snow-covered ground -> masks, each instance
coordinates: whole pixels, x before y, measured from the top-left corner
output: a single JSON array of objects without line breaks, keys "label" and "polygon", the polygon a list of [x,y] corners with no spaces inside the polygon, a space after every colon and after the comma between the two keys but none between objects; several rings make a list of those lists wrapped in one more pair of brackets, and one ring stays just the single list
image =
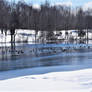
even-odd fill
[{"label": "snow-covered ground", "polygon": [[76,66],[59,66],[49,67],[33,68],[18,70],[8,71],[4,72],[0,72],[0,92],[92,92],[92,68],[89,68],[87,67],[89,66],[91,67],[91,65],[86,66],[78,65]]},{"label": "snow-covered ground", "polygon": [[[33,30],[26,30],[20,29],[16,29],[15,36],[15,38],[16,42],[27,41],[25,40],[30,41],[34,41],[35,39],[35,31]],[[0,33],[0,42],[6,42],[4,41],[9,42],[11,42],[11,37],[9,29],[7,32],[7,36],[4,35],[6,34],[1,34],[1,30]]]},{"label": "snow-covered ground", "polygon": [[[15,41],[18,42],[28,41],[29,42],[34,42],[35,40],[35,30],[26,30],[20,29],[16,29],[15,35],[16,33],[15,37]],[[1,30],[0,33],[0,42],[11,42],[11,37],[9,29],[7,32],[7,36],[4,35],[6,34],[1,34]],[[68,37],[71,38],[76,39],[76,36],[78,40],[80,37],[78,37],[78,31],[76,30],[68,30]],[[64,30],[59,31],[54,31],[54,34],[59,34],[59,36],[56,37],[59,39],[65,39],[66,37],[65,32],[67,31]],[[88,37],[91,41],[92,39],[92,32],[88,32],[88,36],[89,35]],[[41,33],[41,31],[39,31],[37,35],[37,39],[40,37]],[[62,33],[60,36],[60,32]],[[45,33],[46,35],[46,32]],[[87,34],[86,33],[86,35],[87,35]],[[40,39],[41,41],[41,38]],[[44,37],[44,39],[45,39],[45,38]]]}]

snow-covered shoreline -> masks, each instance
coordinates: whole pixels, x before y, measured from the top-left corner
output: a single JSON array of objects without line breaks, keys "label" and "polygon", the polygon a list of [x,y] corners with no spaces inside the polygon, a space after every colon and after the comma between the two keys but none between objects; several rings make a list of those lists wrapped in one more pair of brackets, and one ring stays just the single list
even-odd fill
[{"label": "snow-covered shoreline", "polygon": [[78,66],[61,66],[47,67],[33,68],[17,70],[2,72],[0,72],[0,92],[92,92],[92,70],[91,65],[82,66],[78,65],[80,66],[76,65]]}]

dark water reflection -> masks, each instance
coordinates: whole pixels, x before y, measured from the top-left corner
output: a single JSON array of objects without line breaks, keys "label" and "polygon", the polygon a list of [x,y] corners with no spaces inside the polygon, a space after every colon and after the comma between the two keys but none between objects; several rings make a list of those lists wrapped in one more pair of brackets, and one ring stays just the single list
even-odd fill
[{"label": "dark water reflection", "polygon": [[11,49],[8,45],[8,47],[1,47],[0,50],[0,71],[5,70],[17,69],[24,68],[34,67],[47,66],[65,65],[81,65],[92,64],[92,48],[89,49],[85,47],[77,49],[76,48],[70,49],[72,48],[67,48],[68,50],[63,51],[63,47],[44,47],[44,48],[42,47],[38,49],[37,47],[35,48],[34,48],[31,46],[19,45],[18,47],[17,45],[14,51],[11,51]]}]

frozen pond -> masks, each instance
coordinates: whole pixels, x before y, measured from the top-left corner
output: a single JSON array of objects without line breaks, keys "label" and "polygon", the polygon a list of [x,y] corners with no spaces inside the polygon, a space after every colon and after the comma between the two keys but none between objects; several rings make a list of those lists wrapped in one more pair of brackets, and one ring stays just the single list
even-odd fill
[{"label": "frozen pond", "polygon": [[6,70],[17,69],[33,67],[49,66],[66,65],[83,65],[92,64],[92,49],[91,45],[87,46],[89,45],[82,44],[78,45],[80,44],[18,44],[15,46],[16,47],[12,49],[9,45],[7,46],[4,45],[0,47],[0,71]]}]

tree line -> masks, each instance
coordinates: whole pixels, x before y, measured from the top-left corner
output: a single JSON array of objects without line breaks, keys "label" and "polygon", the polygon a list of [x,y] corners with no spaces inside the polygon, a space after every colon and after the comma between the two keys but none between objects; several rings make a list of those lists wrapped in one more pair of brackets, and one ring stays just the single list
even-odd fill
[{"label": "tree line", "polygon": [[[18,3],[10,3],[5,0],[0,0],[0,28],[2,33],[4,32],[6,36],[7,34],[7,30],[10,30],[11,34],[11,41],[13,41],[13,37],[16,29],[26,29],[35,30],[36,34],[39,30],[42,31],[42,32],[47,30],[48,34],[52,34],[51,32],[55,30],[58,31],[62,30],[66,30],[66,35],[68,31],[69,30],[73,30],[71,29],[78,30],[80,37],[85,34],[84,29],[86,29],[86,33],[88,34],[88,30],[92,29],[92,9],[87,9],[89,10],[84,11],[81,7],[74,9],[71,7],[67,6],[55,5],[51,6],[47,1],[43,4],[41,5],[39,9],[33,8],[32,5],[27,4],[24,2],[19,1]],[[88,40],[88,36],[87,34],[87,38]]]}]

